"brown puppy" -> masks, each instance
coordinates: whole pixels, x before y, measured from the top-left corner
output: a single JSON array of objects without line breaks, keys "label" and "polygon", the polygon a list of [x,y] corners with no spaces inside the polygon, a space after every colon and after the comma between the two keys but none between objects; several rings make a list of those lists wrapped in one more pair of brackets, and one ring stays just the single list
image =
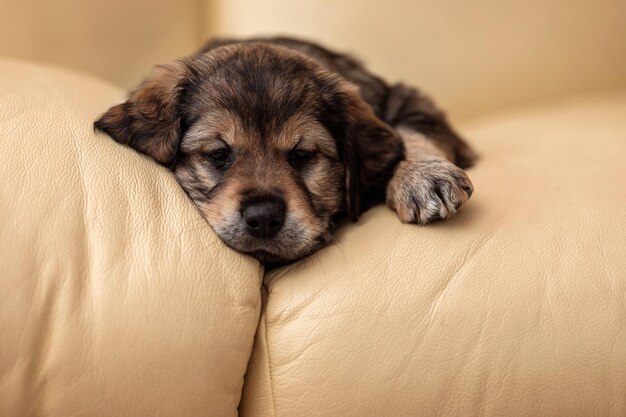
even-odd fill
[{"label": "brown puppy", "polygon": [[426,98],[413,89],[400,85],[389,86],[349,57],[331,52],[311,43],[284,38],[242,41],[223,40],[210,42],[199,54],[157,67],[127,101],[111,108],[95,122],[95,128],[149,156],[172,170],[181,185],[219,236],[230,246],[268,263],[292,261],[313,252],[329,242],[333,235],[334,221],[344,213],[354,220],[368,207],[386,200],[404,222],[424,224],[432,220],[451,217],[472,194],[472,183],[462,169],[471,165],[475,155],[451,128],[442,113]]}]

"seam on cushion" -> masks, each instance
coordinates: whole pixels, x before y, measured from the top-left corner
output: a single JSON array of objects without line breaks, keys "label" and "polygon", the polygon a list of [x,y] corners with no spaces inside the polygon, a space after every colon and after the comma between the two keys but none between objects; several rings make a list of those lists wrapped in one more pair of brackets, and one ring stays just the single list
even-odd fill
[{"label": "seam on cushion", "polygon": [[274,393],[272,373],[270,362],[270,352],[268,331],[267,320],[267,307],[269,303],[269,299],[270,293],[268,289],[265,306],[265,311],[262,317],[263,321],[263,325],[265,330],[264,340],[267,354],[267,367],[269,382],[269,393],[271,398],[273,417],[276,417],[276,407]]}]

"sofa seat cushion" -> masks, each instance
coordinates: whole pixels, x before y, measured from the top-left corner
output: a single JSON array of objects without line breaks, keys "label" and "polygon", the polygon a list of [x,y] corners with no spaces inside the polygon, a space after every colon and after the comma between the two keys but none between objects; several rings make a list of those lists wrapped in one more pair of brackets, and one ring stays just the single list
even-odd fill
[{"label": "sofa seat cushion", "polygon": [[97,115],[122,98],[123,92],[102,82],[73,73],[10,61],[0,62],[0,217],[0,415],[4,417],[135,416],[235,416],[260,310],[261,270],[258,263],[225,247],[195,209],[171,175],[157,164],[103,135],[93,133],[92,124]]},{"label": "sofa seat cushion", "polygon": [[267,297],[244,392],[241,416],[361,416],[625,416],[626,408],[626,94],[581,98],[477,121],[461,129],[477,149],[482,158],[470,173],[477,191],[455,219],[422,227],[401,224],[391,210],[381,206],[366,213],[359,222],[342,228],[334,244],[300,263],[274,271],[266,277]]}]

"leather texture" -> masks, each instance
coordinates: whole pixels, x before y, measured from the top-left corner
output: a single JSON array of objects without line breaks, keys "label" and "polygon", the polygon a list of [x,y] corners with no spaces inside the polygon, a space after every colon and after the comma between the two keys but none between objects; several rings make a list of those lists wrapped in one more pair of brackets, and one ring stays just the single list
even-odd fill
[{"label": "leather texture", "polygon": [[461,129],[483,157],[470,172],[476,192],[455,219],[422,227],[401,224],[391,211],[381,206],[366,213],[358,223],[343,226],[334,244],[301,263],[273,271],[266,276],[267,295],[240,407],[241,417],[495,416],[553,417],[626,416],[626,93],[582,98],[474,122]]},{"label": "leather texture", "polygon": [[140,416],[235,416],[260,311],[261,269],[256,261],[225,248],[166,169],[91,129],[96,116],[124,96],[121,90],[82,75],[6,60],[0,62],[0,187],[0,413],[1,417]]}]

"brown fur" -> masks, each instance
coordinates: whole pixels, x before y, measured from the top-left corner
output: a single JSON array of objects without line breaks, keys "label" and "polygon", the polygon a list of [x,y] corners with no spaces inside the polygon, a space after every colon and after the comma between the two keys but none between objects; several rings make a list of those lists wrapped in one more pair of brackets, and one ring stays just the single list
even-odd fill
[{"label": "brown fur", "polygon": [[[332,238],[335,218],[346,212],[355,220],[363,210],[386,199],[403,221],[421,223],[452,215],[471,193],[471,183],[464,172],[452,163],[467,167],[474,155],[430,101],[414,90],[400,85],[388,86],[349,57],[336,54],[310,43],[280,38],[245,42],[225,40],[214,41],[198,54],[160,67],[123,103],[113,107],[95,122],[95,127],[173,170],[179,182],[220,237],[233,248],[253,255],[266,262],[282,262],[297,259],[321,247]],[[255,237],[246,232],[241,216],[247,202],[264,198],[284,201],[286,206],[285,221],[277,235],[270,239]]]}]

